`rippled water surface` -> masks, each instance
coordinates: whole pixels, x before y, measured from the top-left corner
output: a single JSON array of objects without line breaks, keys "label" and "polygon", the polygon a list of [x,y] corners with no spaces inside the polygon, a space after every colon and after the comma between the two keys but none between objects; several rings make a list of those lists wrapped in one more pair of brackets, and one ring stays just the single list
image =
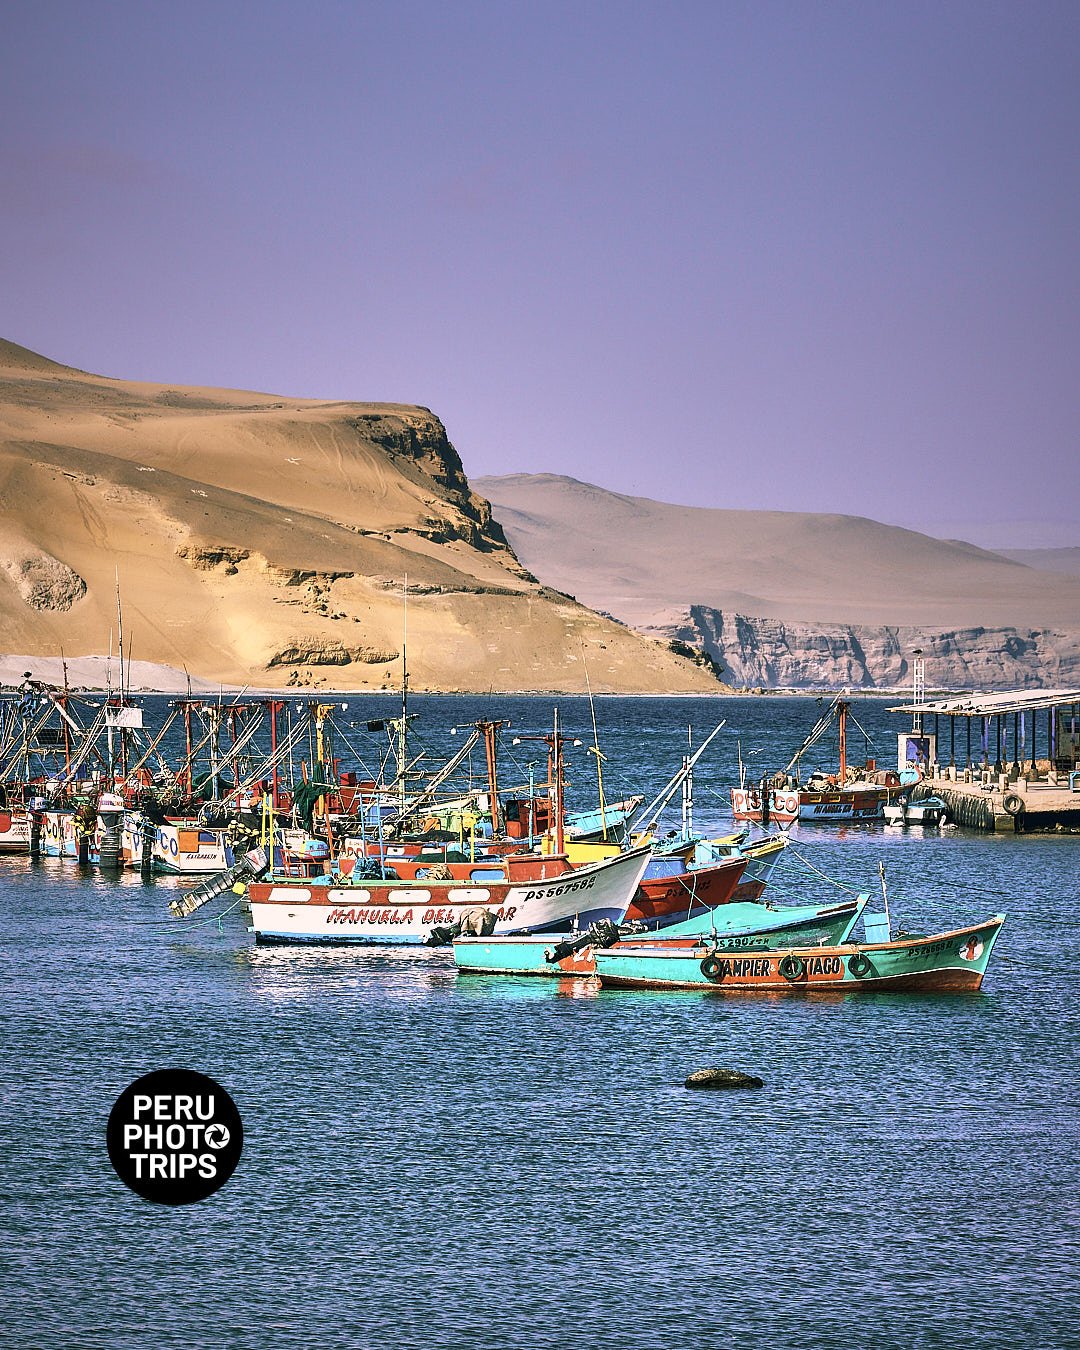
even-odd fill
[{"label": "rippled water surface", "polygon": [[[906,832],[873,826],[801,828],[772,889],[793,901],[825,886],[806,866],[855,888],[876,888],[883,861],[895,919],[925,930],[1009,912],[980,996],[865,995],[826,1000],[591,990],[566,982],[458,975],[444,951],[253,948],[239,908],[212,922],[167,919],[174,879],[107,878],[58,861],[0,860],[3,948],[4,1343],[30,1347],[408,1347],[701,1346],[1062,1347],[1080,1344],[1077,1091],[1079,838]],[[140,1074],[171,1065],[198,1069],[229,1089],[245,1121],[245,1150],[235,1176],[210,1200],[173,1210],[138,1199],[113,1174],[105,1149],[104,1124],[116,1095]],[[768,769],[782,763],[819,711],[811,699],[602,700],[596,705],[612,791],[656,788],[675,770],[691,724],[697,742],[725,716],[729,719],[697,775],[698,823],[720,830],[737,750]],[[522,732],[547,726],[551,700],[416,699],[433,754],[450,741],[448,727],[486,713],[510,718]],[[691,1070],[712,1064],[742,1068],[766,1080],[757,1093],[688,1093],[681,1084]],[[905,721],[867,700],[855,709],[884,764]],[[561,701],[568,730],[591,740],[587,703]],[[579,749],[573,787],[586,802],[594,770]],[[365,719],[394,711],[373,699],[354,705]]]}]

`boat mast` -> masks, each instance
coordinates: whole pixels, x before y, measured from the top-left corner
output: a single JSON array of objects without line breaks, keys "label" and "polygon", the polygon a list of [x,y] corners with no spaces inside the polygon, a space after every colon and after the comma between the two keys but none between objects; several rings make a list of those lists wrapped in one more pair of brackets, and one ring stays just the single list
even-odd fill
[{"label": "boat mast", "polygon": [[400,799],[399,815],[403,818],[408,794],[407,779],[407,738],[408,716],[407,708],[408,686],[407,653],[407,572],[403,580],[403,623],[402,646],[402,685],[401,718],[398,740],[398,775]]},{"label": "boat mast", "polygon": [[847,774],[846,728],[848,708],[849,704],[841,699],[838,703],[839,756],[839,784],[842,788],[846,782]]},{"label": "boat mast", "polygon": [[477,725],[483,736],[485,752],[493,838],[501,834],[500,819],[501,815],[498,791],[496,741],[497,732],[504,724],[500,721],[482,721]]},{"label": "boat mast", "polygon": [[[122,611],[118,566],[115,570],[118,629],[119,693],[119,709],[123,709],[125,701],[124,651],[123,642]],[[127,761],[127,745],[126,732],[120,719],[120,723],[120,766],[122,775],[126,775]],[[116,777],[116,769],[114,764],[110,769],[112,781],[110,788]]]},{"label": "boat mast", "polygon": [[606,806],[602,774],[602,765],[606,758],[599,748],[595,706],[583,643],[581,649],[589,700],[593,734],[593,744],[588,749],[588,753],[595,756],[598,782],[598,798],[601,822],[601,838],[605,841],[609,838],[606,817]]},{"label": "boat mast", "polygon": [[691,839],[693,831],[693,771],[692,748],[692,727],[688,724],[688,752],[683,761],[682,824],[682,833],[684,840]]},{"label": "boat mast", "polygon": [[561,855],[565,849],[563,793],[563,766],[560,734],[558,728],[558,711],[557,706],[554,711],[554,722],[552,742],[555,822],[555,852]]}]

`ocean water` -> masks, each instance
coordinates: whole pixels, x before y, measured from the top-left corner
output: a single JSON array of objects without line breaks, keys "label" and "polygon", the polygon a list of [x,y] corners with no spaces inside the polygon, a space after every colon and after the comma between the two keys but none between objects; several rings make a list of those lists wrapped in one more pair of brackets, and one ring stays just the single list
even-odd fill
[{"label": "ocean water", "polygon": [[[254,948],[241,909],[177,923],[166,916],[174,878],[106,877],[57,860],[0,859],[3,1062],[3,1343],[21,1347],[567,1347],[1065,1347],[1079,1344],[1080,1184],[1076,1047],[1080,1016],[1077,916],[1080,837],[901,831],[877,826],[799,828],[772,890],[792,900],[826,892],[826,877],[852,889],[877,889],[883,862],[894,921],[930,931],[1009,912],[981,994],[968,996],[861,995],[832,1000],[590,990],[568,982],[457,975],[447,951]],[[728,719],[695,775],[697,821],[713,832],[730,826],[724,800],[739,754],[766,769],[782,764],[819,712],[812,699],[599,699],[596,708],[610,795],[657,789],[674,771],[687,744]],[[246,1145],[236,1174],[209,1200],[173,1208],[141,1200],[111,1170],[104,1123],[119,1092],[147,1071],[194,1068],[227,1087],[243,1117]],[[511,719],[510,736],[546,730],[552,699],[415,698],[432,759],[455,743],[448,729],[484,714]],[[884,766],[906,721],[878,701],[858,700],[854,711]],[[748,1070],[766,1083],[756,1092],[687,1092],[685,1075],[709,1064]],[[543,746],[523,738],[503,781],[543,771]],[[587,804],[595,782],[592,756],[571,750],[573,794]],[[565,729],[591,743],[588,703],[558,700]],[[358,721],[394,713],[393,699],[349,701]],[[369,753],[356,726],[357,762]]]}]

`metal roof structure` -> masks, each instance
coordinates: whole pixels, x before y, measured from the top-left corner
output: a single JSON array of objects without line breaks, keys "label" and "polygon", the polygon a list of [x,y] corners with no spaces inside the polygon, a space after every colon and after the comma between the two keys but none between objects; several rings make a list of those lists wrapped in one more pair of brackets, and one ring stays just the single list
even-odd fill
[{"label": "metal roof structure", "polygon": [[995,693],[970,693],[943,700],[933,700],[890,707],[887,711],[900,713],[929,714],[958,717],[990,716],[1041,710],[1080,702],[1080,689],[1059,689],[1053,690],[1011,691]]}]

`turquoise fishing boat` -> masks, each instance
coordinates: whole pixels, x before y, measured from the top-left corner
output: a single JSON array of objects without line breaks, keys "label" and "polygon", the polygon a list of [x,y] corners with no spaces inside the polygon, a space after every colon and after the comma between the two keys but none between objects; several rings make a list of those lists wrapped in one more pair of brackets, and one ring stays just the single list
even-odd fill
[{"label": "turquoise fishing boat", "polygon": [[507,974],[557,977],[594,975],[596,968],[594,953],[600,945],[616,941],[620,950],[634,951],[642,947],[693,951],[699,948],[729,953],[787,948],[794,943],[838,943],[844,941],[854,928],[868,900],[868,894],[829,906],[786,906],[778,908],[760,902],[732,902],[678,924],[669,925],[657,932],[632,933],[614,925],[560,934],[519,934],[483,937],[460,936],[453,941],[455,963],[461,972],[481,974]]},{"label": "turquoise fishing boat", "polygon": [[792,946],[776,951],[747,949],[737,954],[724,951],[709,942],[675,949],[655,943],[630,948],[621,945],[593,952],[596,975],[603,987],[662,988],[721,993],[847,993],[877,991],[902,992],[976,992],[980,987],[995,943],[1006,916],[998,913],[980,924],[930,935],[900,932],[895,939],[877,942]]}]

